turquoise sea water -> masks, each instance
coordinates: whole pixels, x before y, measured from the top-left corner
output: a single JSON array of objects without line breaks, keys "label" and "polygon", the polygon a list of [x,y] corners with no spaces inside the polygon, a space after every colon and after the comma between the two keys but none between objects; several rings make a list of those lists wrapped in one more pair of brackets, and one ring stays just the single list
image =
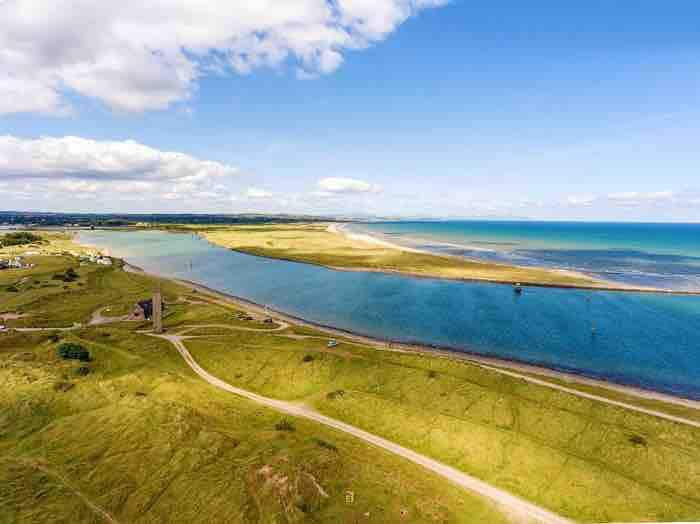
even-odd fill
[{"label": "turquoise sea water", "polygon": [[582,223],[576,222],[474,221],[449,221],[445,222],[386,222],[370,224],[352,225],[352,229],[364,231],[397,243],[437,252],[485,260],[528,266],[539,266],[575,270],[613,281],[629,284],[677,290],[700,290],[700,224]]},{"label": "turquoise sea water", "polygon": [[372,273],[335,271],[320,267],[245,255],[214,246],[192,235],[157,232],[129,232],[96,231],[80,233],[82,241],[105,248],[150,272],[197,281],[212,288],[251,300],[311,321],[381,338],[426,344],[525,362],[700,399],[700,297],[541,288],[527,288],[521,296],[516,296],[510,286],[484,283],[467,283]]}]

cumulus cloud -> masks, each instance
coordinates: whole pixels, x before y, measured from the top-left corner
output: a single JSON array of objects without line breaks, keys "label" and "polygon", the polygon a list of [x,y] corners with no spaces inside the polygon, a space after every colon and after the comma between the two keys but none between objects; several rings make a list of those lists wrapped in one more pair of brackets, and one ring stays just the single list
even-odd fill
[{"label": "cumulus cloud", "polygon": [[158,150],[134,141],[99,141],[75,137],[24,139],[11,136],[0,136],[0,202],[21,198],[26,194],[33,195],[35,200],[48,199],[64,210],[72,210],[75,199],[95,201],[94,210],[98,211],[106,206],[111,210],[118,209],[126,202],[144,202],[157,206],[160,201],[176,201],[181,205],[206,207],[225,200],[231,193],[230,184],[238,178],[239,170],[234,166],[212,161],[199,159],[183,153]]},{"label": "cumulus cloud", "polygon": [[246,198],[253,199],[265,199],[270,198],[274,195],[272,193],[266,190],[258,188],[250,187],[252,188],[248,188],[245,194]]},{"label": "cumulus cloud", "polygon": [[[24,139],[6,135],[0,137],[0,178],[64,178],[106,180],[172,181],[192,184],[206,180],[232,176],[238,174],[238,168],[216,162],[198,159],[182,153],[161,151],[131,140],[121,141],[99,141],[71,136],[59,138],[47,137],[36,139]],[[126,191],[137,186],[124,186]]]},{"label": "cumulus cloud", "polygon": [[381,186],[372,184],[365,181],[351,178],[342,178],[330,177],[319,180],[317,185],[320,191],[316,193],[321,196],[339,194],[378,193],[382,191]]},{"label": "cumulus cloud", "polygon": [[166,108],[175,103],[187,100],[196,88],[198,79],[207,74],[249,73],[258,68],[290,64],[303,77],[331,73],[341,65],[345,51],[364,48],[385,38],[408,18],[422,9],[444,5],[449,0],[251,0],[232,2],[202,2],[194,0],[161,0],[155,3],[136,0],[105,2],[90,0],[5,0],[0,2],[0,113],[25,112],[63,112],[67,111],[64,93],[69,91],[100,100],[115,110],[133,112]]}]

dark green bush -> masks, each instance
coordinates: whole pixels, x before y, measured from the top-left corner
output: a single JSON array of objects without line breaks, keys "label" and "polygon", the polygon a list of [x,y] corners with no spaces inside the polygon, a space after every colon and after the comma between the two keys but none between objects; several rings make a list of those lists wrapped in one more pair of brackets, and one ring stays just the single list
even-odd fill
[{"label": "dark green bush", "polygon": [[16,232],[12,233],[8,233],[1,237],[0,238],[0,243],[4,246],[12,246],[28,244],[40,242],[42,241],[42,238],[29,232]]},{"label": "dark green bush", "polygon": [[335,400],[335,399],[343,397],[345,393],[344,390],[340,389],[342,390],[336,390],[328,393],[326,396],[329,400]]},{"label": "dark green bush", "polygon": [[314,360],[314,357],[311,355],[308,354],[303,357],[302,361],[306,363],[311,362]]},{"label": "dark green bush", "polygon": [[338,452],[338,448],[333,444],[324,440],[318,438],[314,438],[315,443],[319,446],[326,449],[336,452]]},{"label": "dark green bush", "polygon": [[646,439],[642,436],[634,434],[635,435],[632,435],[628,438],[629,442],[637,446],[642,446],[646,447],[647,443]]},{"label": "dark green bush", "polygon": [[61,358],[67,360],[71,359],[74,360],[79,360],[85,362],[87,362],[91,360],[90,352],[80,344],[72,343],[62,343],[58,348],[58,353]]},{"label": "dark green bush", "polygon": [[292,423],[285,419],[282,420],[275,425],[275,429],[278,431],[286,431],[291,432],[295,431],[295,427]]}]

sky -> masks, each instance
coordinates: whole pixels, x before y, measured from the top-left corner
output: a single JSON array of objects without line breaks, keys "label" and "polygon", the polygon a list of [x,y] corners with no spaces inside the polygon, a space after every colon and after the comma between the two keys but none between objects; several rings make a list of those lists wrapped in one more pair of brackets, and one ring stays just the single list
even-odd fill
[{"label": "sky", "polygon": [[305,213],[416,218],[513,218],[579,220],[700,221],[700,4],[694,1],[661,2],[657,0],[564,2],[551,0],[472,2],[461,0],[252,0],[227,2],[176,0],[97,2],[93,0],[0,0],[0,210],[95,212]]}]

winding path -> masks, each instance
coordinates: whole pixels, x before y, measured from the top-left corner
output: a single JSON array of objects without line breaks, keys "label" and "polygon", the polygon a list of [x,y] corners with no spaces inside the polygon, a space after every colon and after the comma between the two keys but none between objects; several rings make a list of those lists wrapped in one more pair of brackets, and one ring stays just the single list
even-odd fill
[{"label": "winding path", "polygon": [[324,415],[303,406],[263,396],[234,386],[210,374],[198,364],[183,343],[181,336],[173,334],[149,335],[164,339],[172,343],[193,371],[208,383],[218,388],[287,414],[308,419],[349,434],[419,465],[445,478],[458,486],[488,498],[506,510],[507,514],[519,517],[521,521],[548,524],[572,524],[572,521],[531,503],[438,461],[351,425]]}]

